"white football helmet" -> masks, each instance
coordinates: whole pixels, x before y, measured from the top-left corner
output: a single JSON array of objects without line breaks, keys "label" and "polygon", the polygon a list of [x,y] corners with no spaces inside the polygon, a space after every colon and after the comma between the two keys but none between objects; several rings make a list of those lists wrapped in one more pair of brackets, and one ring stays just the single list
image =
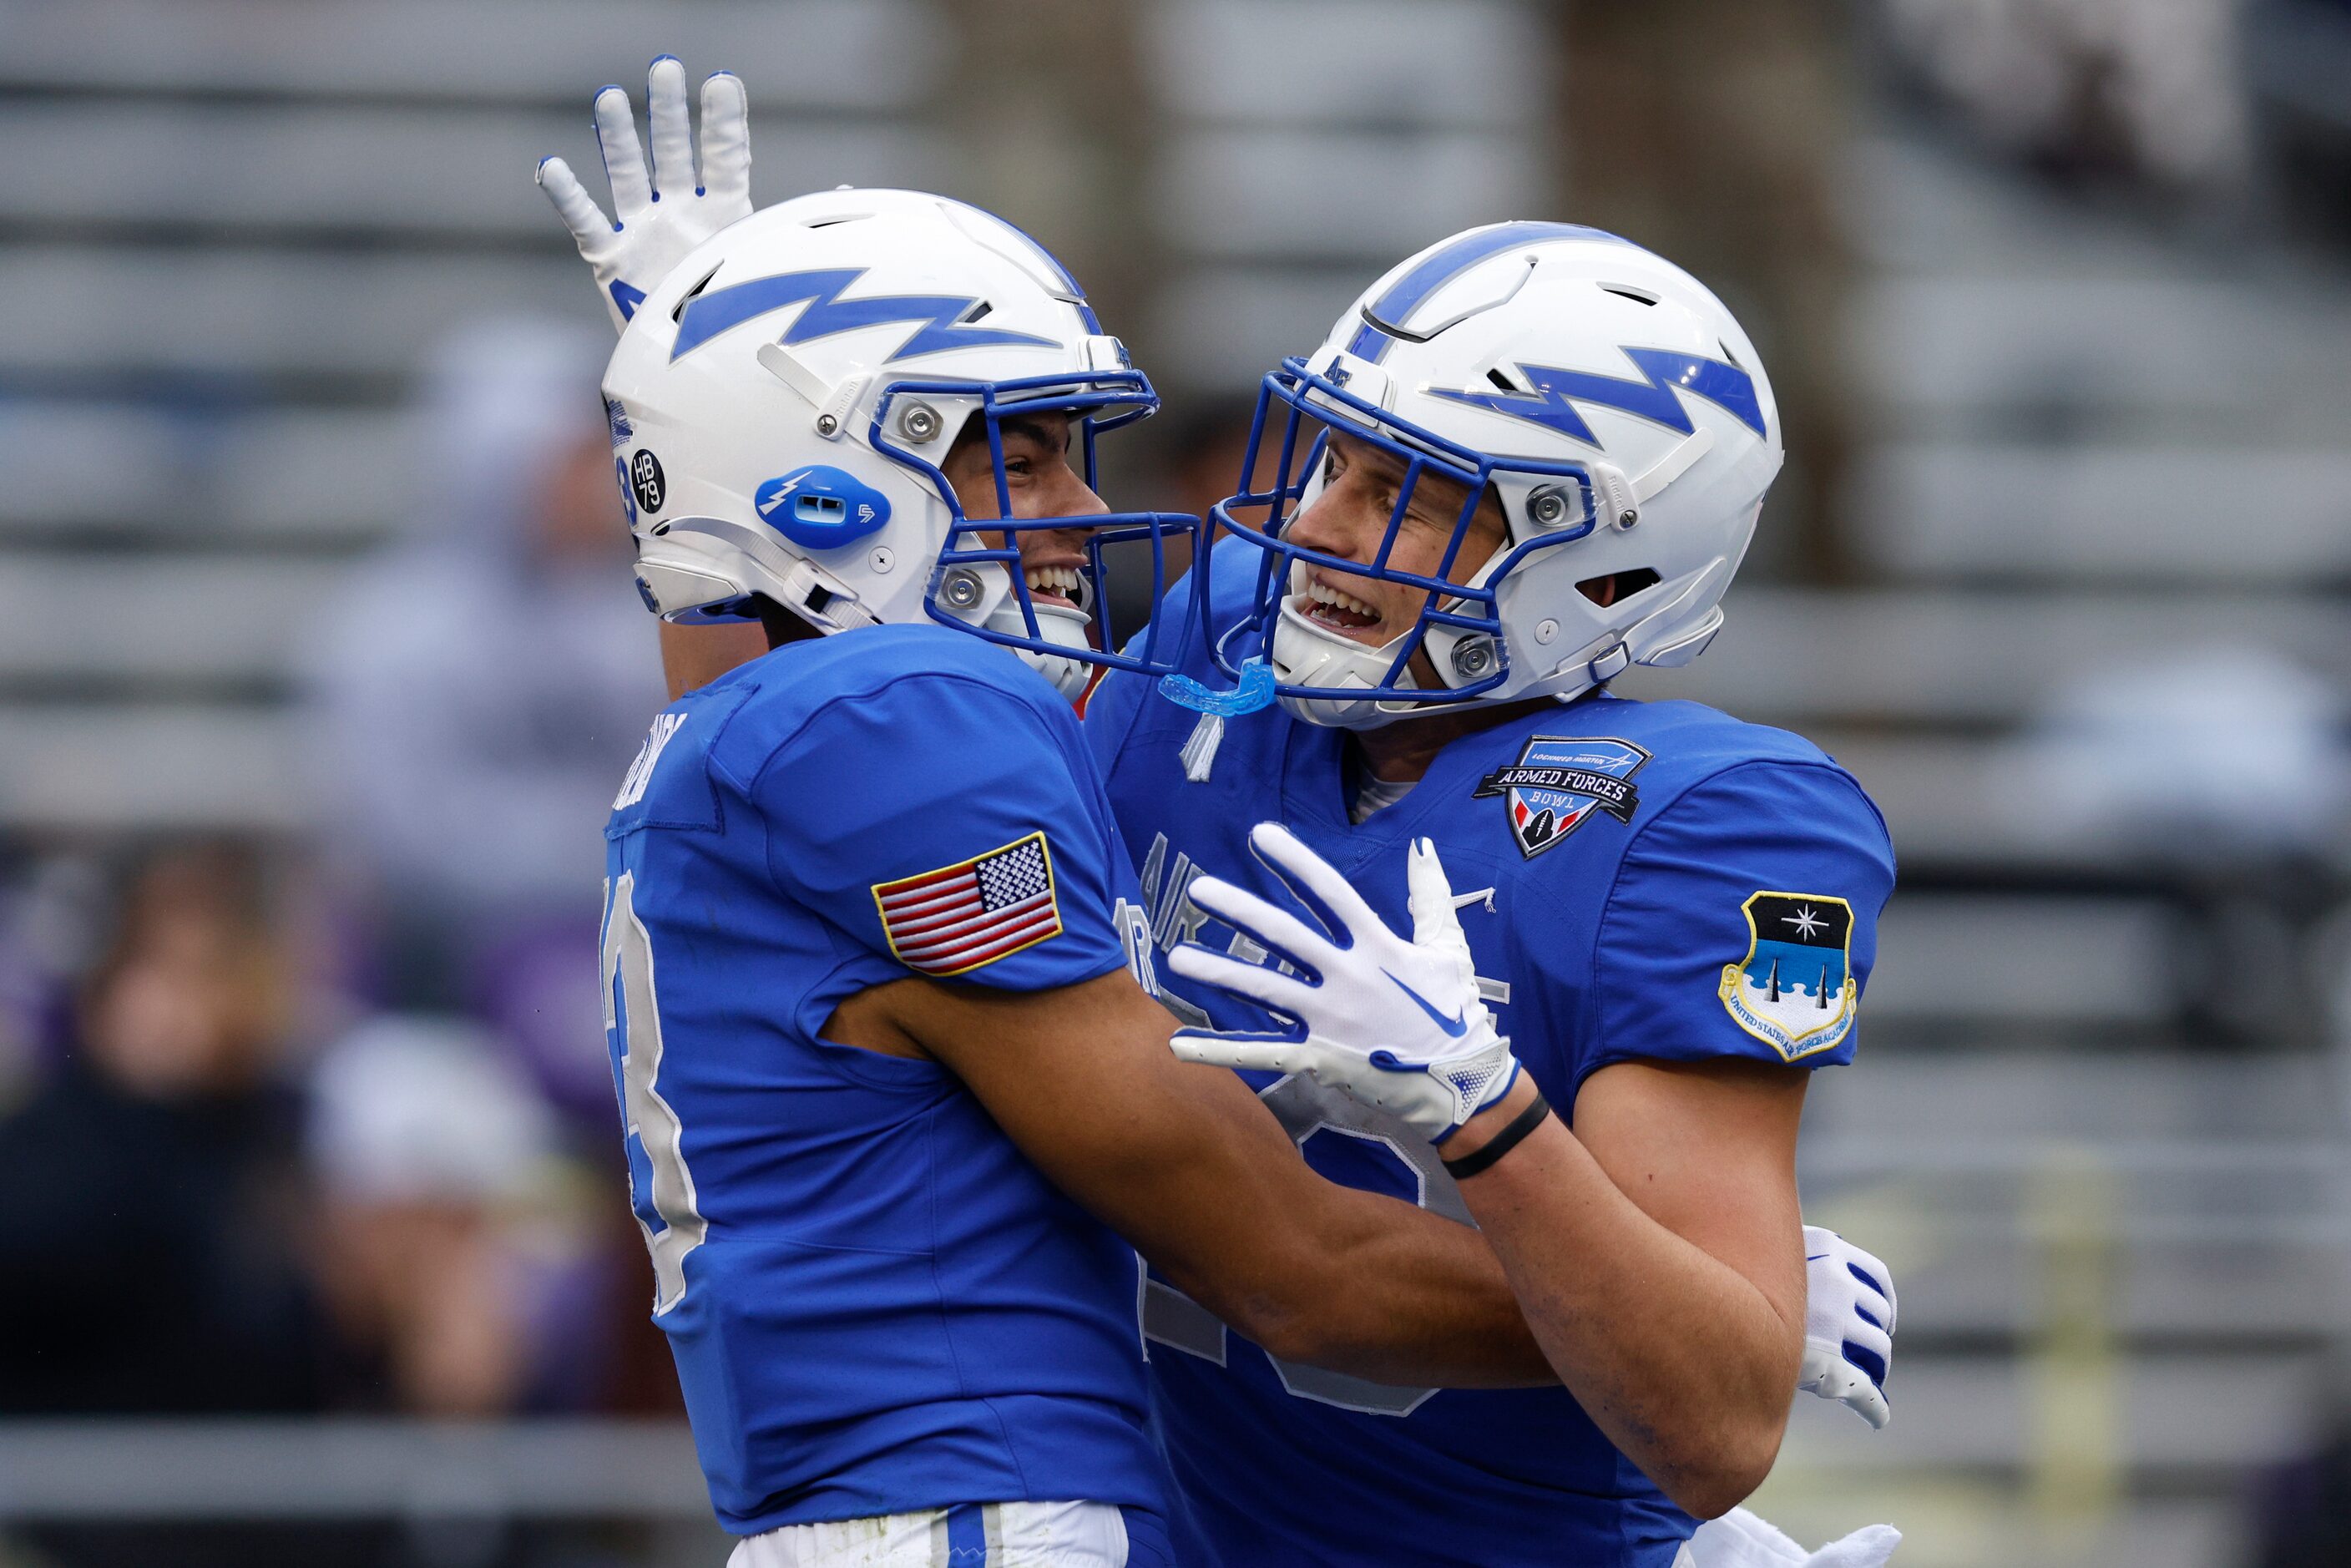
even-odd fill
[{"label": "white football helmet", "polygon": [[[1159,674],[1169,667],[1181,626],[1120,654],[1115,628],[1090,634],[1090,607],[1105,611],[1102,547],[1125,539],[1149,542],[1152,603],[1165,588],[1165,539],[1197,528],[1190,517],[1137,513],[1012,520],[999,425],[1027,412],[1069,412],[1093,486],[1095,435],[1152,413],[1158,399],[1056,259],[1016,226],[961,202],[914,192],[845,188],[787,201],[732,224],[688,253],[633,311],[602,382],[623,505],[638,545],[638,583],[649,607],[673,622],[755,618],[751,597],[763,595],[827,633],[869,624],[936,621],[1012,648],[1074,701],[1096,664]],[[1011,535],[1066,528],[1090,530],[1074,608],[1033,600]],[[999,518],[969,524],[939,465],[973,417],[981,418],[994,458]]]},{"label": "white football helmet", "polygon": [[[1251,656],[1267,658],[1284,707],[1314,724],[1373,728],[1444,704],[1573,697],[1635,664],[1677,665],[1698,655],[1723,622],[1719,601],[1747,549],[1764,495],[1782,462],[1776,406],[1755,350],[1726,308],[1689,274],[1638,246],[1590,227],[1520,221],[1468,230],[1406,259],[1358,298],[1311,357],[1290,359],[1265,380],[1243,475],[1254,474],[1259,444],[1279,442],[1280,473],[1269,490],[1240,492],[1213,510],[1217,523],[1267,551],[1253,613],[1217,642],[1217,661],[1234,675]],[[1468,488],[1452,548],[1464,544],[1478,498],[1491,488],[1507,519],[1507,540],[1464,584],[1444,583],[1387,569],[1395,529],[1373,563],[1352,562],[1284,541],[1286,527],[1321,494],[1323,447],[1334,429],[1388,451],[1407,466],[1399,519],[1420,474],[1439,474]],[[1352,641],[1302,615],[1293,591],[1306,565],[1435,590],[1414,627],[1380,647]],[[1619,574],[1620,597],[1603,608],[1576,585]],[[1441,685],[1425,688],[1407,666],[1425,645]],[[1270,507],[1263,528],[1236,522],[1234,507]]]}]

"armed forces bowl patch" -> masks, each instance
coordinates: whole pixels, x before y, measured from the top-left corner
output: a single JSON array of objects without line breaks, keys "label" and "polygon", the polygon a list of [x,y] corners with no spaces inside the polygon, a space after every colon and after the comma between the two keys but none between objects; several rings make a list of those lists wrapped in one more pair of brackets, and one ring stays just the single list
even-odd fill
[{"label": "armed forces bowl patch", "polygon": [[940,977],[963,973],[1029,947],[1061,932],[1049,844],[1041,831],[976,858],[911,877],[871,886],[893,955],[913,970]]},{"label": "armed forces bowl patch", "polygon": [[1487,775],[1471,795],[1473,799],[1504,796],[1512,839],[1528,859],[1559,842],[1596,808],[1628,824],[1638,804],[1638,792],[1630,777],[1650,759],[1651,754],[1634,743],[1610,737],[1530,737],[1518,764]]},{"label": "armed forces bowl patch", "polygon": [[1827,895],[1758,891],[1741,905],[1751,935],[1749,953],[1740,963],[1724,967],[1719,994],[1733,1019],[1746,1031],[1771,1045],[1789,1061],[1836,1046],[1851,1030],[1856,1013],[1857,989],[1849,964],[1853,914],[1846,900]]}]

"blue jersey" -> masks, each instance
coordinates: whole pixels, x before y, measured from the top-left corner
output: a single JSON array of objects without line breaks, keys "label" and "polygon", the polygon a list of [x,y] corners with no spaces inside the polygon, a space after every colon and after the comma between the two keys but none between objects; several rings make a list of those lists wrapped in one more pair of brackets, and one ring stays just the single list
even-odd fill
[{"label": "blue jersey", "polygon": [[[1740,1057],[1812,1067],[1852,1060],[1855,1010],[1874,957],[1876,920],[1893,883],[1892,849],[1878,814],[1851,777],[1803,739],[1687,703],[1641,703],[1598,693],[1451,742],[1403,800],[1350,826],[1342,731],[1298,723],[1275,707],[1229,721],[1208,782],[1186,783],[1178,755],[1196,716],[1155,699],[1139,678],[1114,673],[1093,695],[1086,725],[1127,842],[1143,855],[1142,883],[1160,947],[1190,939],[1254,956],[1252,946],[1187,900],[1188,881],[1207,872],[1284,904],[1288,896],[1244,843],[1253,823],[1275,816],[1345,874],[1393,928],[1406,929],[1405,847],[1416,835],[1434,838],[1457,894],[1482,991],[1524,1066],[1564,1116],[1587,1076],[1612,1062]],[[1228,1567],[1472,1563],[1483,1568],[1664,1568],[1696,1526],[1608,1440],[1566,1390],[1473,1391],[1396,1388],[1278,1362],[1155,1279],[1145,1311],[1161,1419],[1186,1502]],[[1304,1079],[1247,1073],[1322,1174],[1470,1221],[1432,1148],[1402,1125]],[[1171,1002],[1223,1028],[1268,1028],[1265,1013],[1165,974]],[[1217,553],[1217,602],[1233,602],[1236,567],[1254,572],[1255,556],[1228,545]],[[1189,674],[1221,682],[1196,656]]]},{"label": "blue jersey", "polygon": [[1043,681],[1001,650],[941,627],[884,627],[785,646],[689,695],[662,713],[625,780],[610,822],[604,970],[612,1061],[624,1111],[634,1207],[654,1260],[656,1322],[669,1334],[714,1507],[730,1531],[1012,1500],[1093,1501],[1164,1514],[1167,1485],[1149,1420],[1134,1252],[1045,1180],[957,1079],[938,1064],[829,1043],[820,1034],[839,1003],[869,988],[921,974],[1020,992],[1066,986],[1117,970],[1137,952],[1132,872],[1072,713]]}]

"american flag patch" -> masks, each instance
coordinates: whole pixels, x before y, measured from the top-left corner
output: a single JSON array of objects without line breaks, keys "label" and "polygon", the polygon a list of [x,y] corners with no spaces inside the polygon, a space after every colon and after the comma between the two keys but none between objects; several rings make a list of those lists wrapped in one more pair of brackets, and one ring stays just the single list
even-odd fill
[{"label": "american flag patch", "polygon": [[915,876],[872,886],[892,953],[910,968],[929,975],[952,977],[1018,952],[1061,933],[1049,846],[1041,831],[976,858]]}]

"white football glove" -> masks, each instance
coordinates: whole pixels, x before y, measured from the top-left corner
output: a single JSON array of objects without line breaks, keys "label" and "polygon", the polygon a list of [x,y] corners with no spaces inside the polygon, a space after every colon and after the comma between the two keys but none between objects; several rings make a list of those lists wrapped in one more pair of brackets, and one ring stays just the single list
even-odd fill
[{"label": "white football glove", "polygon": [[1434,1142],[1442,1142],[1479,1109],[1504,1097],[1520,1067],[1479,995],[1472,960],[1434,843],[1423,838],[1409,851],[1407,874],[1414,934],[1409,941],[1390,931],[1343,877],[1280,823],[1263,822],[1251,831],[1250,847],[1287,886],[1320,904],[1338,924],[1334,940],[1269,902],[1214,876],[1199,878],[1188,887],[1191,902],[1306,972],[1296,976],[1187,943],[1167,960],[1176,973],[1299,1020],[1304,1039],[1183,1030],[1170,1042],[1178,1055],[1191,1061],[1309,1076],[1401,1118]]},{"label": "white football glove", "polygon": [[635,308],[690,249],[750,212],[747,108],[741,79],[723,70],[709,77],[702,89],[702,170],[696,181],[684,66],[666,54],[653,60],[648,72],[648,112],[653,152],[650,182],[626,89],[608,85],[593,99],[594,122],[615,210],[609,220],[560,157],[543,158],[535,175],[569,230],[617,326],[623,329]]},{"label": "white football glove", "polygon": [[1881,1568],[1901,1542],[1901,1533],[1889,1524],[1870,1525],[1811,1553],[1783,1532],[1744,1508],[1737,1508],[1717,1519],[1702,1522],[1677,1559],[1677,1568]]},{"label": "white football glove", "polygon": [[1882,1387],[1890,1366],[1896,1312],[1894,1278],[1882,1261],[1829,1230],[1807,1225],[1804,1228],[1808,1292],[1806,1339],[1798,1388],[1849,1406],[1876,1429],[1886,1427],[1892,1416]]}]

